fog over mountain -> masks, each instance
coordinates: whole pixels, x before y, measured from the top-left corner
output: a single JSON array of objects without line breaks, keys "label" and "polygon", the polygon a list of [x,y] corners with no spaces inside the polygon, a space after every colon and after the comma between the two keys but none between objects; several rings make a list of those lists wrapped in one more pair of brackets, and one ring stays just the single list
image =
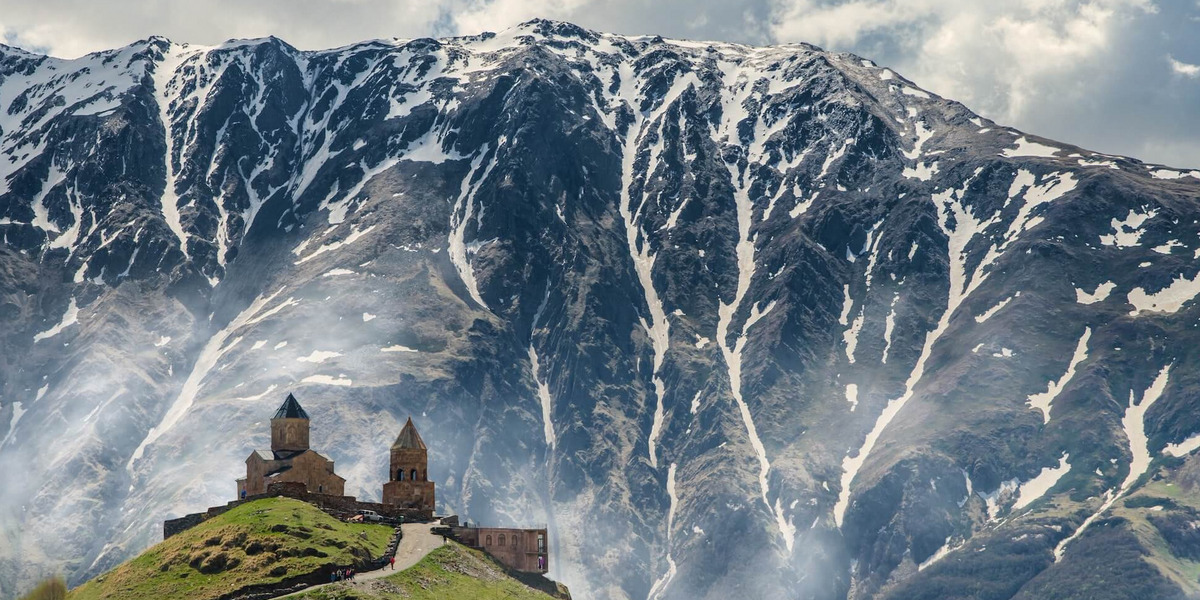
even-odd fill
[{"label": "fog over mountain", "polygon": [[266,422],[287,391],[295,393],[312,417],[313,445],[335,461],[351,495],[378,500],[390,442],[411,414],[428,446],[440,511],[494,524],[549,525],[553,573],[579,598],[1170,598],[1198,594],[1200,446],[1200,306],[1200,173],[1067,146],[987,120],[864,58],[802,44],[762,47],[606,34],[538,19],[498,34],[439,39],[375,40],[325,51],[300,51],[273,37],[203,47],[157,38],[68,61],[0,45],[0,474],[0,597],[10,598],[41,576],[61,569],[73,584],[103,572],[160,539],[162,520],[230,500],[246,453],[266,443]]}]

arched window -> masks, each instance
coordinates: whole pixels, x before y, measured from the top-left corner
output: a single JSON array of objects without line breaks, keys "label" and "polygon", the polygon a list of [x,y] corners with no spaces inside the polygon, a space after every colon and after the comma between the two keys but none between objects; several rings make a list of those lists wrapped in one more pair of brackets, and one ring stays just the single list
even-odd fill
[{"label": "arched window", "polygon": [[411,473],[411,479],[412,481],[416,481],[418,480],[417,475],[417,470],[412,468]]},{"label": "arched window", "polygon": [[500,534],[498,539],[499,545],[500,546],[505,546],[506,544],[506,538],[505,534]]},{"label": "arched window", "polygon": [[404,470],[400,468],[397,472],[397,480],[399,481],[403,481],[404,479]]},{"label": "arched window", "polygon": [[323,493],[323,485],[319,485],[318,488],[318,493]]},{"label": "arched window", "polygon": [[485,546],[491,546],[492,544],[492,537],[490,534],[486,536]]}]

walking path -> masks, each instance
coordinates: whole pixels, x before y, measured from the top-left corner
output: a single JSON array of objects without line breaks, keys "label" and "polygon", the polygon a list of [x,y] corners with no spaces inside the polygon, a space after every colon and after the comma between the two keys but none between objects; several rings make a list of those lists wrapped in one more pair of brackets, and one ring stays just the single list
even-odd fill
[{"label": "walking path", "polygon": [[403,535],[395,554],[395,570],[390,565],[378,570],[356,573],[354,581],[345,581],[315,585],[300,591],[277,597],[282,598],[294,597],[323,587],[332,586],[350,587],[362,582],[381,578],[404,570],[414,565],[432,551],[444,543],[442,537],[432,534],[431,530],[437,523],[406,523],[401,526],[403,530]]}]

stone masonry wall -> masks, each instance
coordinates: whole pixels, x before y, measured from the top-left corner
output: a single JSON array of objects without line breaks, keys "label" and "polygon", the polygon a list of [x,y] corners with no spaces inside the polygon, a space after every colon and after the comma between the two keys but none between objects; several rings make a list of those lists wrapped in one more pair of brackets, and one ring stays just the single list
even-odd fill
[{"label": "stone masonry wall", "polygon": [[268,497],[287,497],[310,503],[336,518],[343,519],[353,516],[361,510],[371,510],[386,518],[393,519],[402,519],[407,522],[416,522],[433,520],[432,510],[418,510],[370,502],[360,502],[355,497],[325,494],[309,493],[303,483],[285,482],[271,484],[265,493],[230,502],[221,506],[211,507],[206,511],[164,521],[164,539],[168,538],[197,525],[205,520],[219,515],[241,504]]}]

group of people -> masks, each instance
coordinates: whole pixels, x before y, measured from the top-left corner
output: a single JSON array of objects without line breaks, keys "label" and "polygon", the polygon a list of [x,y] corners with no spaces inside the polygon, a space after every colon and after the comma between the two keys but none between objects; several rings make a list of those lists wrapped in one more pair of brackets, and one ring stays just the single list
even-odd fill
[{"label": "group of people", "polygon": [[[356,570],[353,568],[340,568],[334,570],[330,576],[330,583],[342,581],[354,581],[356,574]],[[393,571],[395,569],[395,555],[388,557],[388,561],[384,566],[385,570],[389,565]]]}]

